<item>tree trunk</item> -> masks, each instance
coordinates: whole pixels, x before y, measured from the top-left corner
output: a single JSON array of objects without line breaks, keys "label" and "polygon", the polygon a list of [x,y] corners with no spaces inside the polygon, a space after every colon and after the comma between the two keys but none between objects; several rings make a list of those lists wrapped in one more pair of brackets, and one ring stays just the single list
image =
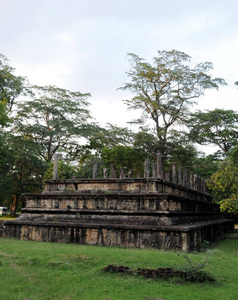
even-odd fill
[{"label": "tree trunk", "polygon": [[18,194],[14,194],[14,197],[13,202],[11,208],[11,216],[14,217],[16,216],[16,214],[18,206],[19,200],[19,196]]}]

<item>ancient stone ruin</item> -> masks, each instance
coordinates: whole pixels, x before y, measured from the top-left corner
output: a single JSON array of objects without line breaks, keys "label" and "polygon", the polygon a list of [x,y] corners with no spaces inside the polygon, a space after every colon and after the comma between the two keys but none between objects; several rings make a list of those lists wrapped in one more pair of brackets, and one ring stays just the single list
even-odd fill
[{"label": "ancient stone ruin", "polygon": [[132,178],[130,171],[126,176],[121,168],[119,178],[116,178],[115,166],[111,164],[109,177],[105,168],[104,171],[104,178],[97,178],[97,171],[95,166],[92,179],[79,179],[75,178],[64,180],[57,178],[57,162],[55,166],[53,180],[45,180],[45,190],[39,194],[25,194],[26,202],[26,207],[22,209],[22,215],[14,221],[5,221],[3,236],[10,238],[15,238],[26,240],[72,243],[94,245],[166,249],[181,249],[186,251],[195,248],[205,241],[213,240],[222,234],[234,230],[234,224],[232,220],[225,219],[220,213],[218,205],[213,203],[211,197],[206,192],[206,182],[193,174],[187,174],[187,171],[173,165],[171,174],[163,172],[160,155],[158,153],[157,162],[150,168],[149,159],[144,162],[144,177]]}]

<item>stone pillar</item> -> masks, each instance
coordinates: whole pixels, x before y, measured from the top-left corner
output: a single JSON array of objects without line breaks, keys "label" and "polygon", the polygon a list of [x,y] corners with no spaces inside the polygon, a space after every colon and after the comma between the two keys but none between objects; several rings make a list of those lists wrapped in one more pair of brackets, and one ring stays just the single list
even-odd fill
[{"label": "stone pillar", "polygon": [[194,183],[194,187],[192,188],[197,191],[198,191],[198,176],[195,174],[194,173],[193,179]]},{"label": "stone pillar", "polygon": [[107,168],[103,168],[103,178],[106,179],[107,179],[108,176],[107,172],[108,172]]},{"label": "stone pillar", "polygon": [[187,188],[189,187],[188,180],[188,175],[186,167],[183,171],[183,186]]},{"label": "stone pillar", "polygon": [[190,189],[194,189],[194,176],[192,172],[190,174],[189,181],[189,185]]},{"label": "stone pillar", "polygon": [[116,173],[115,166],[116,165],[112,164],[110,166],[110,178],[116,178]]},{"label": "stone pillar", "polygon": [[120,169],[120,173],[119,174],[121,175],[119,175],[121,179],[125,178],[124,169],[122,166]]},{"label": "stone pillar", "polygon": [[96,179],[97,177],[97,165],[93,165],[93,179]]},{"label": "stone pillar", "polygon": [[147,178],[149,177],[150,169],[150,160],[148,159],[146,159],[144,163],[144,177]]},{"label": "stone pillar", "polygon": [[130,169],[128,172],[128,178],[132,178],[132,171]]},{"label": "stone pillar", "polygon": [[56,153],[54,155],[54,165],[53,174],[53,178],[54,180],[58,179],[58,165],[59,155],[60,154]]},{"label": "stone pillar", "polygon": [[179,166],[178,171],[178,183],[181,187],[183,183],[182,180],[182,168],[183,167]]},{"label": "stone pillar", "polygon": [[200,176],[198,176],[197,181],[197,190],[200,192],[202,192],[202,180]]},{"label": "stone pillar", "polygon": [[176,168],[176,164],[174,163],[172,163],[172,182],[176,184],[177,184],[177,179]]},{"label": "stone pillar", "polygon": [[203,192],[206,193],[207,193],[207,181],[205,178],[203,181]]},{"label": "stone pillar", "polygon": [[165,180],[168,182],[170,182],[170,170],[167,170],[165,173]]},{"label": "stone pillar", "polygon": [[164,179],[163,173],[163,169],[161,155],[162,154],[158,153],[156,159],[157,178]]},{"label": "stone pillar", "polygon": [[154,162],[152,165],[152,177],[154,178],[158,177],[157,176],[156,164]]}]

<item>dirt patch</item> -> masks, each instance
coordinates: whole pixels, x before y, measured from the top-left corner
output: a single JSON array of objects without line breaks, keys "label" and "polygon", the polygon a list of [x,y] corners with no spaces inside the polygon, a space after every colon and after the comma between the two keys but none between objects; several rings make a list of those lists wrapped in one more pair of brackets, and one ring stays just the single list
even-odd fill
[{"label": "dirt patch", "polygon": [[141,276],[146,278],[157,279],[161,279],[168,280],[175,277],[180,278],[185,281],[196,282],[204,282],[206,281],[215,282],[215,279],[210,276],[203,274],[203,276],[197,276],[197,278],[195,278],[191,277],[189,273],[184,271],[176,270],[172,268],[166,268],[150,269],[146,268],[142,269],[140,268],[134,269],[128,268],[130,267],[124,266],[109,265],[103,269],[104,272],[111,273],[119,273],[136,276]]}]

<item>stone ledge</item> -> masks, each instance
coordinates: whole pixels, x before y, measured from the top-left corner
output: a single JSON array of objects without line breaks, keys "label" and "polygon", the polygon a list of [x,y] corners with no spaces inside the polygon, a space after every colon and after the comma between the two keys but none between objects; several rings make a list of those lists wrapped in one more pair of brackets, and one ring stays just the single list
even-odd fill
[{"label": "stone ledge", "polygon": [[91,228],[111,228],[121,230],[119,229],[146,231],[148,230],[151,231],[178,232],[188,232],[197,230],[215,225],[221,225],[228,224],[234,227],[234,220],[221,219],[217,220],[202,222],[197,224],[177,225],[135,225],[104,223],[96,223],[92,224],[92,223],[67,222],[49,221],[51,222],[43,221],[6,221],[4,226],[20,226],[24,225],[31,226],[54,227],[60,227]]},{"label": "stone ledge", "polygon": [[220,213],[216,212],[208,212],[210,213],[205,212],[183,211],[179,210],[175,211],[163,210],[165,211],[155,210],[133,210],[101,209],[75,209],[69,208],[71,209],[45,208],[23,208],[22,211],[24,213],[55,213],[60,215],[61,214],[70,214],[70,215],[79,213],[86,214],[104,214],[133,215],[156,215],[177,216],[181,216],[208,215],[206,214],[212,215],[216,215]]}]

